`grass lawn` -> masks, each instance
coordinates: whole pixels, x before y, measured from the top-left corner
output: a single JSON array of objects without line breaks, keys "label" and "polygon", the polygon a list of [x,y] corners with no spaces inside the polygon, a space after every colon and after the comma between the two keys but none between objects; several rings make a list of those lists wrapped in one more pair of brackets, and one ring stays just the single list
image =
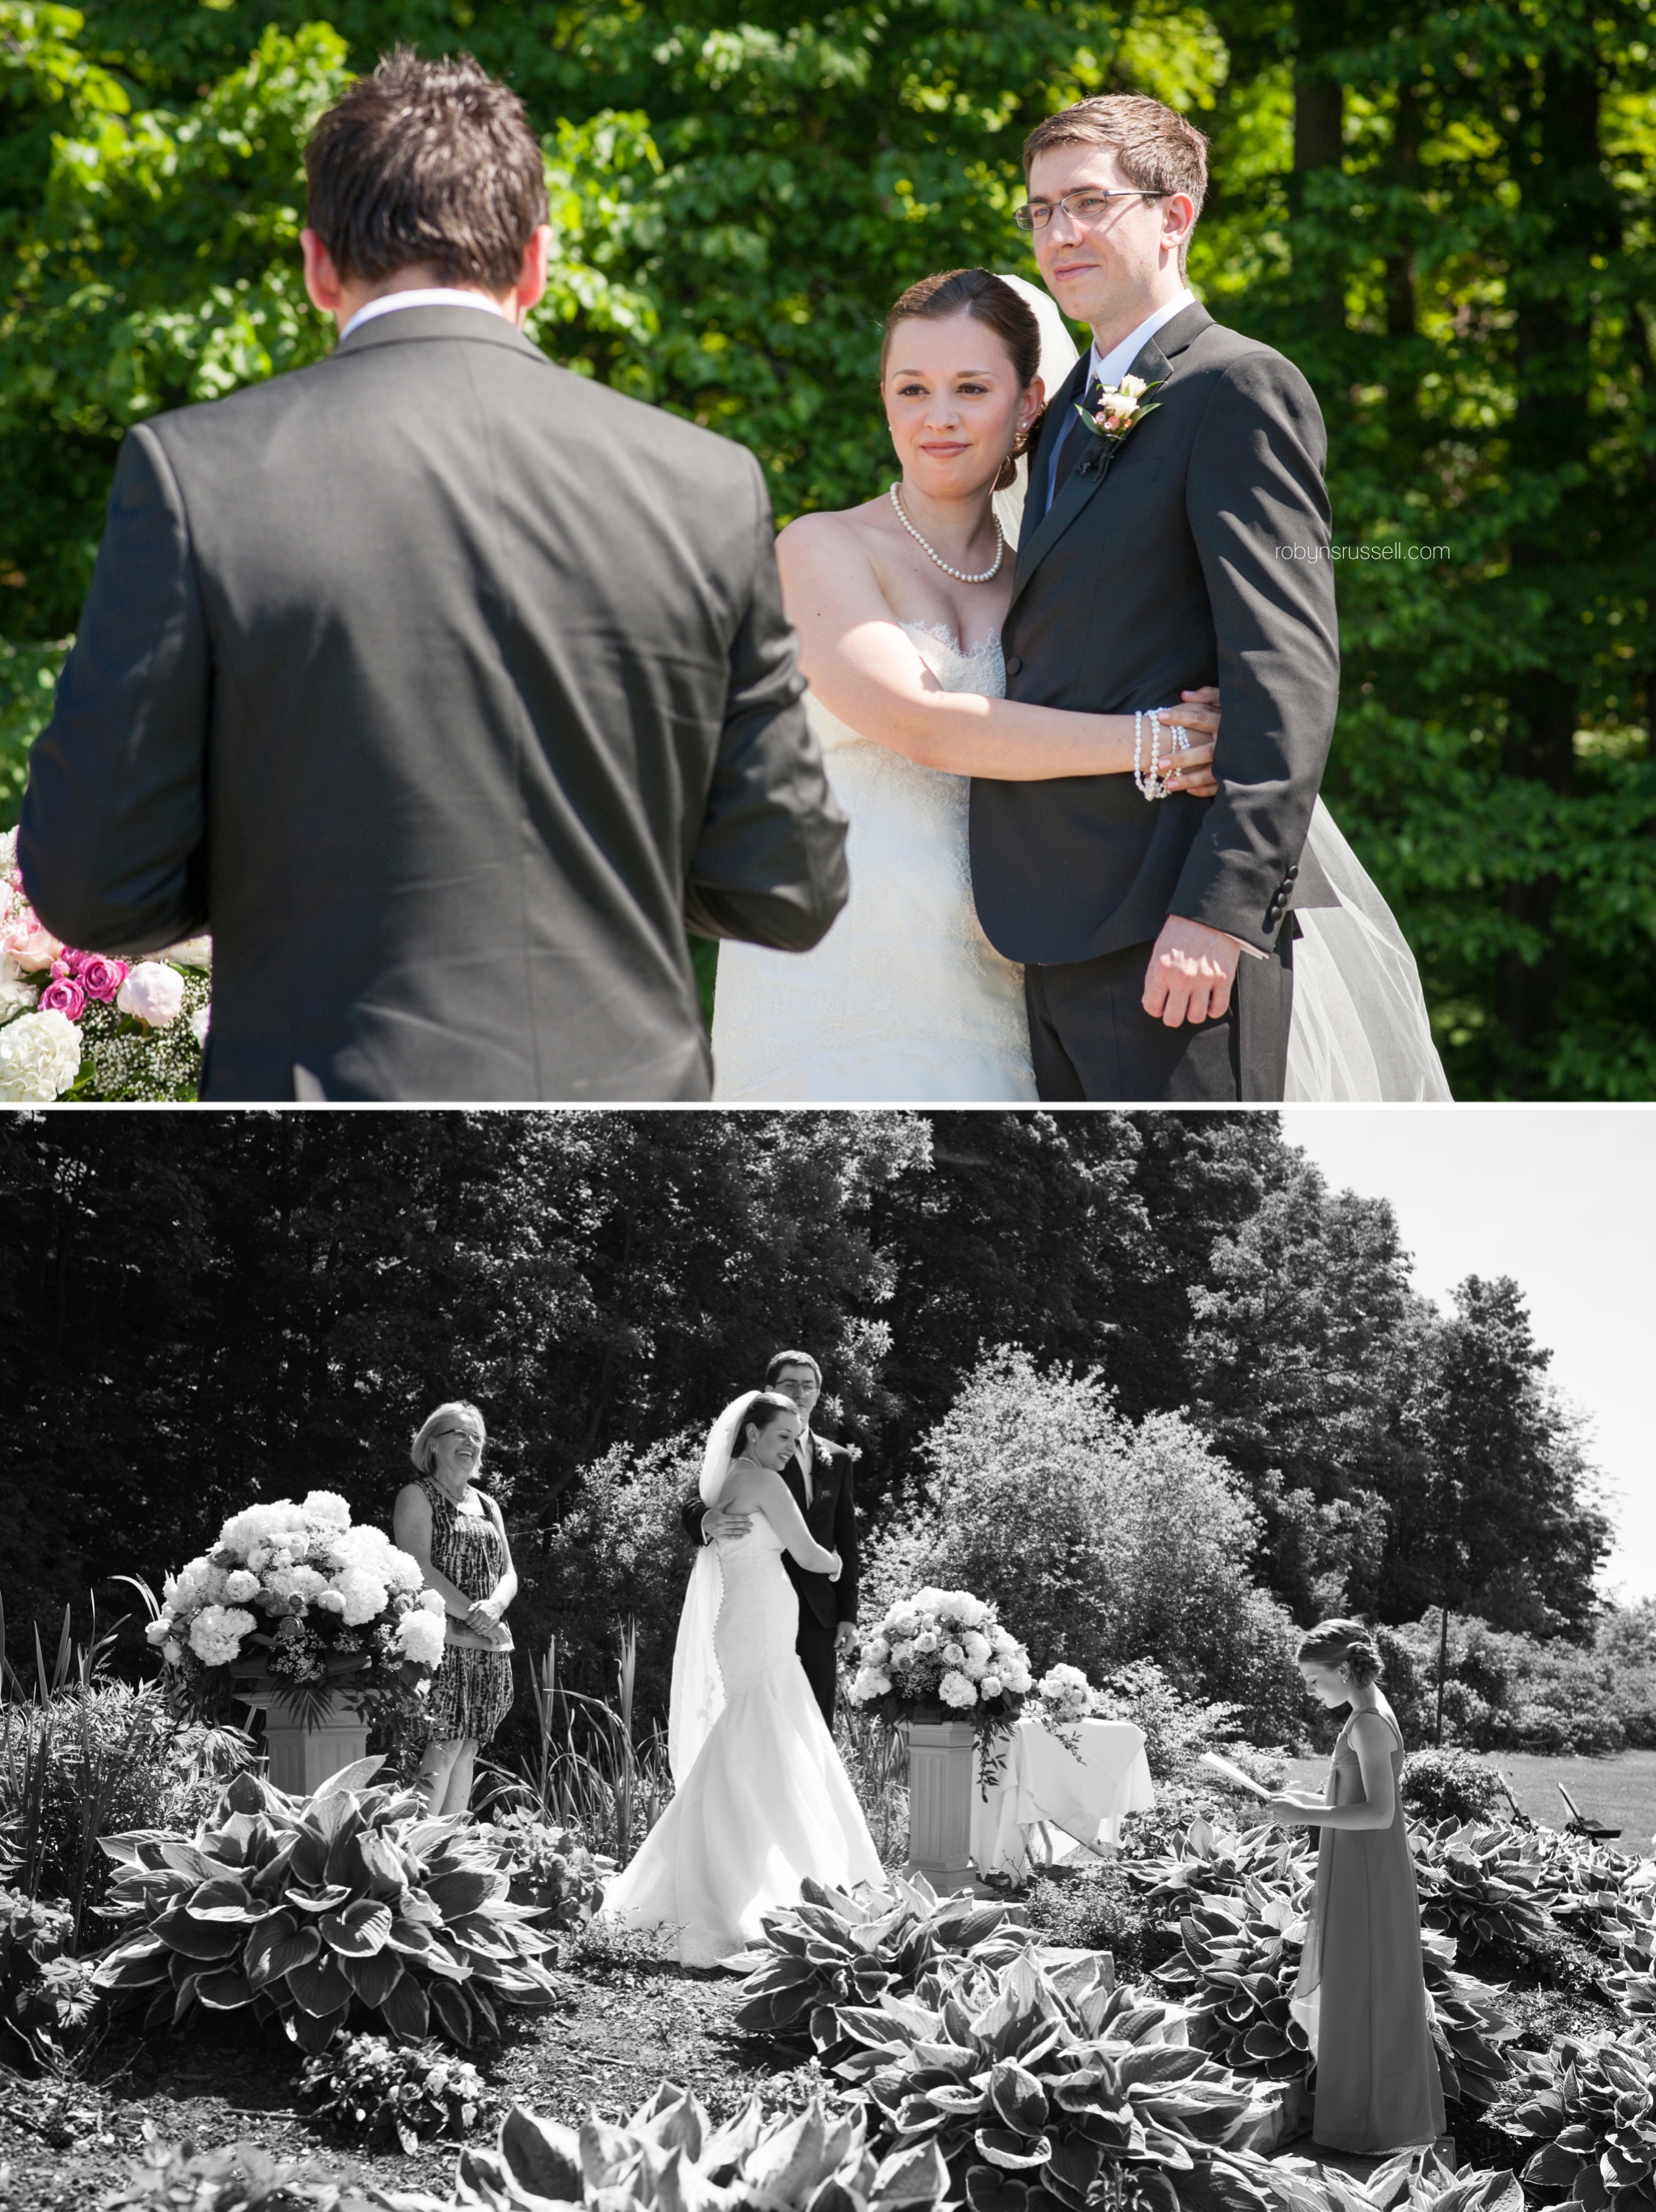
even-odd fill
[{"label": "grass lawn", "polygon": [[[1489,1753],[1489,1763],[1505,1777],[1522,1811],[1541,1823],[1562,1829],[1568,1820],[1568,1810],[1557,1790],[1562,1782],[1586,1815],[1623,1831],[1617,1849],[1650,1856],[1656,1831],[1656,1752],[1641,1749],[1599,1758],[1564,1758],[1513,1753]],[[1327,1773],[1326,1759],[1291,1761],[1294,1788],[1319,1788]]]}]

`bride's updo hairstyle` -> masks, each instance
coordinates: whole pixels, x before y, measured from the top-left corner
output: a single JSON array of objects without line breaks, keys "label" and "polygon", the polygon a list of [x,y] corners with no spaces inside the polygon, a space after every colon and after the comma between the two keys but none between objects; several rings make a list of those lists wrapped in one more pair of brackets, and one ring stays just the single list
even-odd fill
[{"label": "bride's updo hairstyle", "polygon": [[744,1408],[740,1419],[736,1450],[738,1457],[746,1450],[750,1427],[762,1435],[783,1414],[797,1414],[799,1409],[789,1398],[776,1391],[763,1390],[755,1393]]},{"label": "bride's updo hairstyle", "polygon": [[[947,319],[965,313],[992,331],[1009,357],[1020,390],[1026,389],[1039,374],[1041,333],[1034,312],[1012,287],[989,270],[970,268],[930,275],[908,289],[895,303],[887,315],[879,368],[883,384],[895,328],[906,319]],[[995,483],[995,489],[1007,489],[1015,479],[1014,461],[1033,444],[1044,417],[1038,414],[1018,439]]]},{"label": "bride's updo hairstyle", "polygon": [[1364,1687],[1379,1679],[1384,1670],[1381,1657],[1370,1630],[1353,1620],[1332,1619],[1317,1624],[1301,1637],[1295,1656],[1298,1662],[1349,1669],[1352,1682]]}]

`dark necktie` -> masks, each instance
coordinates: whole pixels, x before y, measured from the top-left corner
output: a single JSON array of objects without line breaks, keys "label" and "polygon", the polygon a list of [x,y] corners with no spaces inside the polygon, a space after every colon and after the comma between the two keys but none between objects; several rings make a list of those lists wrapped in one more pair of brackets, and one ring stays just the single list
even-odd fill
[{"label": "dark necktie", "polygon": [[[1053,504],[1081,459],[1087,441],[1087,434],[1073,412],[1058,456],[1053,490]],[[1081,404],[1090,409],[1102,390],[1101,381],[1095,377],[1089,384]]]}]

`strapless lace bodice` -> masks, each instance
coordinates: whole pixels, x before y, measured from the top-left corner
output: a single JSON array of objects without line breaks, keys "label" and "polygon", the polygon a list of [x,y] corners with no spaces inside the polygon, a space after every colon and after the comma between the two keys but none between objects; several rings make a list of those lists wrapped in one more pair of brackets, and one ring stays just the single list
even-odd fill
[{"label": "strapless lace bodice", "polygon": [[[807,708],[834,792],[849,823],[849,902],[821,945],[801,957],[728,942],[720,949],[713,1030],[716,1099],[811,1101],[1035,1101],[1020,969],[998,955],[982,932],[971,896],[968,842],[969,778],[920,766],[840,720],[813,697]],[[901,626],[943,690],[1003,697],[1006,666],[997,634],[964,650],[943,630],[907,623]]]}]

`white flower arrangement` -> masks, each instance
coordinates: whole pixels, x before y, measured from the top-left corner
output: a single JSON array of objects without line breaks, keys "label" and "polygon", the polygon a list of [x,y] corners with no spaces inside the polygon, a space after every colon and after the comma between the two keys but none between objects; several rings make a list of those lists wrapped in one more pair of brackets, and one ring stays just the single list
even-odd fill
[{"label": "white flower arrangement", "polygon": [[444,1655],[444,1606],[439,1593],[423,1589],[420,1565],[374,1526],[352,1523],[348,1503],[336,1494],[317,1489],[299,1504],[286,1499],[245,1509],[225,1522],[215,1547],[165,1578],[161,1610],[145,1632],[163,1657],[169,1694],[177,1706],[210,1717],[224,1711],[238,1678],[265,1677],[271,1686],[303,1695],[338,1686],[356,1705],[426,1690]]},{"label": "white flower arrangement", "polygon": [[1052,1666],[1036,1686],[1037,1707],[1031,1713],[1074,1754],[1079,1751],[1081,1722],[1103,1709],[1102,1694],[1093,1689],[1081,1669],[1062,1662]]},{"label": "white flower arrangement", "polygon": [[1034,1683],[1026,1650],[998,1620],[993,1607],[969,1593],[927,1587],[892,1605],[861,1645],[861,1665],[849,1692],[852,1702],[892,1722],[920,1718],[928,1708],[969,1721],[985,1736],[1005,1731],[1016,1718]]}]

